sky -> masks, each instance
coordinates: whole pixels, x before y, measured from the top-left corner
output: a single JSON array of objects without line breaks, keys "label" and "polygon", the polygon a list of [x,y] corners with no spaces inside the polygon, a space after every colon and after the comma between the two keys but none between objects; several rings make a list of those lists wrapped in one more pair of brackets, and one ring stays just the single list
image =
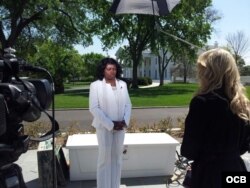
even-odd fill
[{"label": "sky", "polygon": [[[213,0],[212,2],[214,10],[216,9],[221,17],[221,19],[216,22],[213,26],[215,30],[212,34],[211,38],[208,42],[209,46],[210,45],[214,44],[216,40],[220,46],[226,46],[226,36],[229,34],[234,34],[239,31],[243,31],[245,35],[248,38],[250,44],[250,12],[249,10],[250,6],[250,0]],[[91,53],[92,52],[96,53],[100,53],[106,56],[116,57],[114,56],[119,47],[125,44],[120,44],[113,48],[107,51],[103,51],[101,43],[96,36],[95,38],[94,36],[93,45],[86,48],[84,48],[78,45],[76,48],[81,54]],[[250,45],[249,43],[249,49],[247,54],[243,57],[247,65],[250,65]]]},{"label": "sky", "polygon": [[210,39],[209,44],[214,44],[215,40],[216,41],[222,46],[227,44],[225,39],[228,34],[233,34],[237,32],[238,31],[243,31],[249,42],[249,48],[248,53],[243,56],[244,60],[245,60],[246,64],[250,65],[250,10],[249,12],[250,4],[250,0],[213,0],[213,7],[218,11],[222,18],[214,25],[215,31],[216,32],[213,32],[211,40]]}]

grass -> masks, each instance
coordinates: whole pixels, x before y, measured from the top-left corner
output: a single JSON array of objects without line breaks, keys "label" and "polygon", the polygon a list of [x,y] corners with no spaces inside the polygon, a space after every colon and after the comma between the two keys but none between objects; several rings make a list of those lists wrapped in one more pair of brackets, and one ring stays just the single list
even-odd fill
[{"label": "grass", "polygon": [[[183,84],[177,83],[179,84],[167,84],[161,87],[145,88],[135,89],[137,90],[130,89],[129,92],[131,100],[133,107],[149,107],[162,106],[184,106],[188,105],[193,95],[197,88],[197,84]],[[74,90],[68,90],[63,94],[59,94],[55,96],[55,108],[88,108],[88,103],[89,89],[76,89]],[[70,88],[72,88],[72,84],[71,86]]]},{"label": "grass", "polygon": [[78,90],[67,91],[63,94],[57,94],[55,97],[55,108],[88,108],[89,98],[88,100],[89,94],[89,89],[76,89]]},{"label": "grass", "polygon": [[161,87],[147,88],[135,90],[131,90],[130,93],[129,91],[133,107],[143,107],[152,106],[150,107],[159,106],[184,106],[188,105],[193,95],[197,88],[197,84],[167,84]]},{"label": "grass", "polygon": [[[193,95],[197,89],[198,85],[196,84],[171,83],[170,83],[165,85],[161,87],[145,88],[136,89],[136,90],[130,88],[129,92],[131,100],[133,107],[154,107],[177,106],[188,106]],[[75,84],[67,84],[66,87],[67,88],[64,94],[59,94],[55,96],[55,108],[88,108],[88,102],[89,93],[88,84],[90,83],[85,83],[82,85],[79,83]],[[246,86],[248,96],[250,96],[250,86]],[[74,88],[74,90],[69,90]]]},{"label": "grass", "polygon": [[74,82],[64,83],[64,88],[67,89],[71,89],[81,86],[82,87],[83,86],[87,86],[91,83],[89,82],[83,82],[78,81]]}]

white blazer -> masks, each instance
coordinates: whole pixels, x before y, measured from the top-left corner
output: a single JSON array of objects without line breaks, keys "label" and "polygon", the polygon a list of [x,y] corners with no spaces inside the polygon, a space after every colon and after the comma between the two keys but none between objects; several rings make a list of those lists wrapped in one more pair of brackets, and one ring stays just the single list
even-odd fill
[{"label": "white blazer", "polygon": [[[111,121],[120,121],[125,120],[127,127],[129,124],[131,113],[131,109],[132,107],[126,84],[124,81],[116,79],[116,84],[118,95],[118,106],[117,108],[117,103],[115,97],[114,92],[112,89],[111,85],[106,83],[104,78],[103,80],[99,80],[95,81],[90,84],[89,101],[89,109],[91,113],[93,116],[93,120],[92,125],[96,128],[104,127],[110,131],[113,130],[114,123]],[[115,118],[120,117],[119,120]]]}]

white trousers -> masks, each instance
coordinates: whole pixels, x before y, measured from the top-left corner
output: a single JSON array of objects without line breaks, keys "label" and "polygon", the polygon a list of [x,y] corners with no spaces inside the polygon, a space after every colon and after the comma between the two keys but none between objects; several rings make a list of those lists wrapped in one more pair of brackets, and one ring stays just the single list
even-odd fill
[{"label": "white trousers", "polygon": [[120,186],[121,175],[122,161],[123,143],[124,143],[125,132],[124,130],[118,131],[108,131],[107,129],[103,128],[97,128],[96,131],[98,143],[98,152],[97,173],[97,188],[119,188]]}]

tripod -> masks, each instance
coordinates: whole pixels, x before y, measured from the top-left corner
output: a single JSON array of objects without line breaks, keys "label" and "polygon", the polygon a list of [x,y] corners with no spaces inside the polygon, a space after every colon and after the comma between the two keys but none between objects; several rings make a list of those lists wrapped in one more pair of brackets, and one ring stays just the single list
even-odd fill
[{"label": "tripod", "polygon": [[21,154],[26,152],[28,149],[29,140],[29,136],[25,135],[22,135],[23,124],[19,124],[15,126],[11,126],[10,130],[9,131],[7,127],[7,134],[0,135],[0,188],[26,188],[26,186],[23,178],[22,171],[21,167],[14,163],[18,159]]}]

